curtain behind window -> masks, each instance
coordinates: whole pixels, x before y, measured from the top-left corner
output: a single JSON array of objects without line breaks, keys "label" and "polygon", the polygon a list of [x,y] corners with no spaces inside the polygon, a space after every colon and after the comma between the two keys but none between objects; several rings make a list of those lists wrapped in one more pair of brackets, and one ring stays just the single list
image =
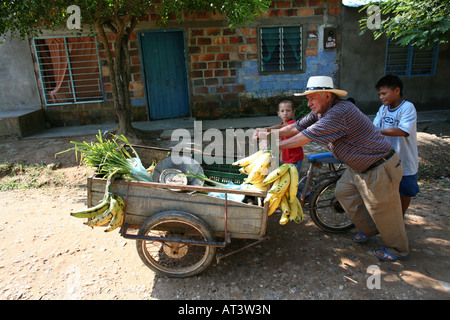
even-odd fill
[{"label": "curtain behind window", "polygon": [[41,72],[41,78],[47,104],[55,104],[94,101],[103,99],[100,70],[98,65],[98,61],[96,45],[94,37],[70,37],[62,38],[36,39],[36,51]]}]

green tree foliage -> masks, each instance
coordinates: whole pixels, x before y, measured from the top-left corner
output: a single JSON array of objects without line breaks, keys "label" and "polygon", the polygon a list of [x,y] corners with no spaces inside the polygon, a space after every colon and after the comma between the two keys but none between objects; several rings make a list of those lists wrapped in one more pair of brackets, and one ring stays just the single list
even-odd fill
[{"label": "green tree foliage", "polygon": [[385,0],[387,1],[372,2],[363,7],[360,11],[366,12],[370,6],[375,5],[379,7],[381,15],[380,20],[380,28],[368,28],[368,22],[374,18],[373,13],[360,20],[360,25],[362,33],[370,29],[376,39],[384,34],[392,39],[397,40],[397,43],[404,46],[411,45],[424,49],[432,49],[436,43],[447,44],[449,39],[450,19],[450,0],[422,0],[418,1],[408,0]]},{"label": "green tree foliage", "polygon": [[[157,22],[161,28],[173,17],[182,24],[184,13],[197,14],[209,13],[222,15],[228,20],[230,27],[237,27],[244,26],[246,22],[251,22],[257,16],[267,12],[271,0],[159,0],[155,1],[145,0],[9,0],[0,2],[0,34],[3,38],[8,33],[13,37],[24,39],[39,36],[45,30],[55,30],[66,27],[66,22],[72,13],[67,11],[68,6],[77,5],[81,10],[82,28],[78,33],[96,34],[102,43],[105,50],[111,80],[114,103],[119,122],[119,133],[139,132],[131,124],[131,103],[129,91],[129,84],[131,79],[128,41],[137,24],[151,12],[155,12],[157,16]],[[111,46],[106,35],[109,31],[115,34],[114,46]]]}]

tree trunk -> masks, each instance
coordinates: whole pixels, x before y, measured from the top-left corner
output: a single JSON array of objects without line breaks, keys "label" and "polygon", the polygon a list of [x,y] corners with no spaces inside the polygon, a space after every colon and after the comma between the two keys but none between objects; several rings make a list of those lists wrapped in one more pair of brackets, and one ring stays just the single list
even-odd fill
[{"label": "tree trunk", "polygon": [[119,126],[115,133],[122,134],[134,133],[136,135],[144,132],[133,127],[131,120],[131,102],[129,90],[129,84],[131,79],[130,68],[130,63],[128,49],[128,41],[130,33],[136,24],[132,22],[128,29],[125,28],[131,23],[128,19],[116,19],[116,25],[114,26],[110,23],[107,25],[116,36],[116,40],[114,48],[115,55],[113,57],[105,31],[102,25],[97,21],[95,25],[98,35],[103,44],[106,55],[110,78],[115,111],[117,115]]}]

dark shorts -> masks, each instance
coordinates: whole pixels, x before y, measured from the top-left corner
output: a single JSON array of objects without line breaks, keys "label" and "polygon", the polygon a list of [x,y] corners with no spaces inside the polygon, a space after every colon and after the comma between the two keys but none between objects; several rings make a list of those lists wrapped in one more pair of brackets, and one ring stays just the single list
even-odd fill
[{"label": "dark shorts", "polygon": [[403,176],[401,181],[400,183],[400,187],[399,189],[400,195],[408,197],[413,197],[417,195],[420,190],[419,186],[417,182],[417,174],[413,175],[407,176]]}]

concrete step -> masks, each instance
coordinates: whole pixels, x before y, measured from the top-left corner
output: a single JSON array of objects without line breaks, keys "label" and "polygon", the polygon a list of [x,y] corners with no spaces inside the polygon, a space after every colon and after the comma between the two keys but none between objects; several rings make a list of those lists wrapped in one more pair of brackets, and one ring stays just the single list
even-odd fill
[{"label": "concrete step", "polygon": [[44,115],[42,109],[36,110],[12,110],[0,111],[0,137],[15,136],[21,138],[33,135],[34,134],[43,131],[45,127],[44,122]]}]

